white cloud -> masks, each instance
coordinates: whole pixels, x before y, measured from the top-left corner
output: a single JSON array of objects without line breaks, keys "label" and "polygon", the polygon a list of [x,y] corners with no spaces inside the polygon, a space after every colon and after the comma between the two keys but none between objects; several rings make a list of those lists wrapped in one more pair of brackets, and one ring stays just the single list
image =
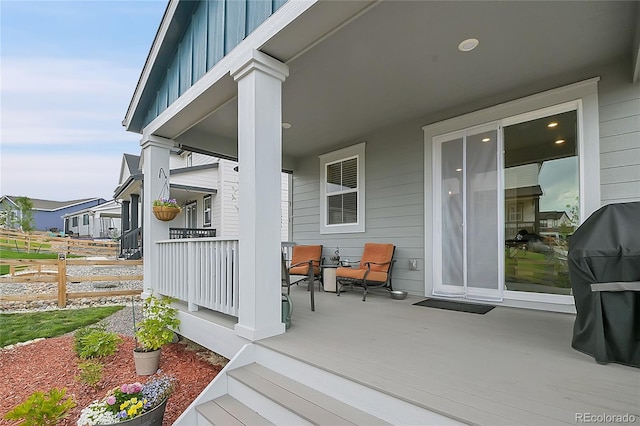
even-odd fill
[{"label": "white cloud", "polygon": [[124,67],[108,61],[64,58],[32,57],[2,57],[2,144],[15,146],[63,144],[87,144],[101,142],[127,141],[138,140],[138,136],[127,133],[121,125],[140,70]]},{"label": "white cloud", "polygon": [[62,201],[90,197],[102,197],[110,200],[118,183],[122,154],[89,154],[39,153],[35,151],[31,154],[2,153],[0,160],[1,164],[1,188],[0,192],[4,195],[22,195],[34,198]]}]

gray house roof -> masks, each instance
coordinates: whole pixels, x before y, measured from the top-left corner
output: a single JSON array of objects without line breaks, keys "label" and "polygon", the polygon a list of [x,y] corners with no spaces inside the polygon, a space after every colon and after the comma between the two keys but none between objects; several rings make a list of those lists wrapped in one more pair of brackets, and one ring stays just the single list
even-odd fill
[{"label": "gray house roof", "polygon": [[544,195],[540,185],[533,185],[535,186],[522,187],[518,188],[506,189],[505,192],[505,198],[513,198],[518,197],[516,198],[531,197],[538,197]]},{"label": "gray house roof", "polygon": [[[54,211],[63,209],[84,203],[97,200],[101,200],[103,198],[97,197],[92,198],[88,198],[66,201],[57,201],[38,199],[30,198],[33,204],[33,210],[46,211]],[[17,206],[16,199],[21,197],[19,196],[15,196],[7,195],[2,197],[3,199],[7,199],[13,204]]]},{"label": "gray house roof", "polygon": [[544,220],[558,220],[562,218],[562,216],[566,214],[564,211],[547,211],[545,212],[539,212],[539,219]]},{"label": "gray house roof", "polygon": [[124,158],[128,168],[131,175],[134,175],[140,172],[139,164],[140,162],[140,156],[138,155],[128,154],[124,153]]}]

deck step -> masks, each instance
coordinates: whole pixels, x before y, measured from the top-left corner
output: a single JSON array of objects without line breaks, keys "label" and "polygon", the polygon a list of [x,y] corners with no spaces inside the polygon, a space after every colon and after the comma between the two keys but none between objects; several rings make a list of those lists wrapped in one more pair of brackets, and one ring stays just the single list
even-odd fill
[{"label": "deck step", "polygon": [[245,366],[228,372],[229,378],[235,380],[307,422],[318,425],[389,425],[382,420],[325,394],[256,363],[252,363]]},{"label": "deck step", "polygon": [[195,408],[199,415],[207,421],[210,425],[233,426],[251,425],[252,426],[272,426],[273,424],[250,408],[229,395],[224,395],[213,400],[197,406]]}]

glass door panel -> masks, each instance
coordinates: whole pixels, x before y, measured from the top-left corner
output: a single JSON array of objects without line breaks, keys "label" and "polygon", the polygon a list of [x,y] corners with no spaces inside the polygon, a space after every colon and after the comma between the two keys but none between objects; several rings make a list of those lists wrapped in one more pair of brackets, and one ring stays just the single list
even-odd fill
[{"label": "glass door panel", "polygon": [[577,129],[577,112],[573,110],[504,127],[504,221],[505,243],[504,253],[506,289],[512,291],[569,295],[571,291],[568,276],[567,254],[568,248],[567,238],[579,224],[579,183]]},{"label": "glass door panel", "polygon": [[437,235],[435,264],[442,268],[436,272],[433,294],[481,299],[498,300],[502,298],[501,260],[500,253],[501,231],[499,227],[499,200],[498,135],[497,126],[492,125],[458,133],[450,138],[436,140],[435,158],[439,165],[439,176],[436,176],[434,192],[440,200],[441,207],[436,218],[439,228]]},{"label": "glass door panel", "polygon": [[459,138],[441,143],[442,164],[441,194],[442,236],[442,286],[446,293],[455,294],[464,294],[463,213],[463,139]]},{"label": "glass door panel", "polygon": [[467,294],[469,298],[490,299],[500,299],[501,282],[499,275],[498,208],[498,131],[494,129],[473,134],[468,134],[466,140],[466,198]]}]

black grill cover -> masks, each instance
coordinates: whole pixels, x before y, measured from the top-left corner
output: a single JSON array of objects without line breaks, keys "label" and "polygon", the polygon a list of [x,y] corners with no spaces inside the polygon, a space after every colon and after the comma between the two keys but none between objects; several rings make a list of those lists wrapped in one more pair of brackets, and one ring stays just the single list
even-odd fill
[{"label": "black grill cover", "polygon": [[607,205],[592,214],[575,232],[569,239],[568,263],[571,284],[577,312],[573,334],[572,348],[593,356],[598,363],[605,363],[613,362],[640,367],[640,202]]}]

